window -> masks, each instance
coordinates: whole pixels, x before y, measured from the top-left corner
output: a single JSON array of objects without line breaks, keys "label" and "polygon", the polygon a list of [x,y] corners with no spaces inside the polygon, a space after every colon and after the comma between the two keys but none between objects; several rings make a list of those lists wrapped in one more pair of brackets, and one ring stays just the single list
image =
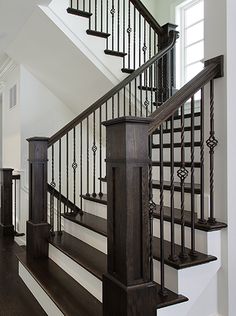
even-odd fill
[{"label": "window", "polygon": [[15,85],[10,89],[9,102],[9,108],[12,109],[15,105],[16,107],[17,101],[17,86]]},{"label": "window", "polygon": [[179,27],[180,37],[178,44],[177,51],[177,81],[178,87],[180,87],[190,80],[199,72],[203,69],[203,65],[202,61],[204,57],[204,0],[188,0],[176,7],[176,22]]}]

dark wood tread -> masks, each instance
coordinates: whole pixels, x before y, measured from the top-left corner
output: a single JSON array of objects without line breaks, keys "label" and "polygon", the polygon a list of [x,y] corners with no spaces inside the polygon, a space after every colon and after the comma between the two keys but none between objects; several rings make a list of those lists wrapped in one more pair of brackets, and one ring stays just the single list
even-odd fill
[{"label": "dark wood tread", "polygon": [[[152,161],[152,166],[156,167],[157,166],[159,167],[161,163],[159,162],[161,161]],[[165,167],[171,167],[171,162],[165,161],[163,163],[164,168]],[[180,162],[174,162],[174,167],[176,167],[180,168],[182,165],[182,163]],[[194,168],[199,168],[201,167],[201,163],[199,162],[194,162]],[[191,162],[185,162],[185,167],[187,168],[191,168]]]},{"label": "dark wood tread", "polygon": [[[191,146],[191,142],[185,142],[184,145],[185,148],[190,148]],[[164,143],[163,146],[163,148],[171,148],[171,144],[167,143]],[[174,148],[181,148],[181,143],[176,143],[175,141],[174,146]],[[154,149],[160,149],[160,145],[158,144],[153,144],[152,147]],[[201,146],[201,142],[194,142],[194,147],[199,147]]]},{"label": "dark wood tread", "polygon": [[[187,119],[191,118],[191,113],[188,113],[184,115],[184,118]],[[177,115],[173,118],[176,120],[181,120],[181,115]],[[194,115],[194,117],[200,117],[201,113],[199,112],[195,112]]]},{"label": "dark wood tread", "polygon": [[[169,134],[171,133],[171,129],[169,127],[168,129],[164,128],[163,131],[164,134]],[[181,133],[182,131],[181,127],[177,127],[179,128],[174,128],[174,133]],[[200,125],[196,125],[195,127],[194,125],[194,130],[197,131],[198,131],[202,128],[201,127]],[[191,126],[186,126],[184,129],[185,132],[191,131]],[[153,134],[156,135],[160,134],[160,132],[158,128]]]},{"label": "dark wood tread", "polygon": [[[181,183],[179,182],[174,182],[174,191],[181,192]],[[164,181],[164,190],[170,191],[171,189],[171,185],[170,181]],[[184,192],[189,193],[191,193],[191,183],[185,183],[184,190]],[[201,193],[201,189],[200,184],[195,184],[194,187],[195,187],[194,190],[195,194],[199,194]],[[153,188],[156,189],[160,189],[160,181],[156,180],[153,180]]]},{"label": "dark wood tread", "polygon": [[74,8],[70,8],[70,6],[67,10],[68,13],[70,14],[77,15],[82,17],[89,18],[92,16],[92,13],[80,10]]},{"label": "dark wood tread", "polygon": [[139,90],[150,91],[154,92],[158,89],[156,87],[144,86],[138,86],[138,87]]},{"label": "dark wood tread", "polygon": [[91,273],[96,277],[101,280],[103,275],[106,271],[106,255],[101,252],[95,248],[94,248],[64,231],[61,233],[56,232],[55,235],[51,236],[49,242],[55,247]]},{"label": "dark wood tread", "polygon": [[[217,222],[214,224],[212,224],[208,222],[203,223],[197,219],[197,215],[195,218],[195,229],[196,229],[207,232],[213,231],[220,230],[227,227],[227,224],[221,222]],[[176,208],[174,210],[174,220],[175,224],[177,224],[181,225],[181,210]],[[191,227],[191,211],[184,210],[184,214],[185,222],[185,226],[190,227]],[[163,213],[164,211],[164,220],[170,222],[171,222],[171,208],[169,207],[164,206]],[[158,204],[154,212],[154,217],[158,219],[160,219],[160,207]]]},{"label": "dark wood tread", "polygon": [[25,252],[18,255],[19,260],[22,264],[29,272],[32,276],[59,308],[64,315],[69,315],[73,316],[77,315],[84,316],[93,316],[98,315],[102,316],[102,305],[99,301],[80,285],[69,275],[49,258],[43,259],[33,259],[32,257],[28,257]]},{"label": "dark wood tread", "polygon": [[66,214],[62,214],[62,215],[64,218],[91,230],[106,237],[107,235],[107,227],[106,220],[100,217],[84,212],[83,215],[70,213]]},{"label": "dark wood tread", "polygon": [[136,70],[127,68],[123,68],[120,70],[124,73],[132,74],[132,73]]},{"label": "dark wood tread", "polygon": [[88,30],[85,32],[89,35],[95,36],[103,38],[108,38],[110,35],[111,34],[103,32],[92,30]]},{"label": "dark wood tread", "polygon": [[[154,180],[153,179],[152,184],[153,189],[160,189],[160,181],[156,180]],[[181,183],[179,182],[174,182],[174,191],[179,192],[181,192]],[[187,183],[186,181],[184,188],[184,192],[189,193],[191,193],[191,183]],[[171,182],[169,181],[164,181],[164,190],[170,191],[171,189]],[[201,193],[201,189],[200,184],[195,184],[195,188],[194,190],[195,194],[199,194]],[[106,204],[106,201],[104,196],[102,197],[94,197],[98,199],[99,203],[104,204]],[[103,182],[107,182],[107,178],[105,177],[103,178],[98,178]],[[82,197],[88,200],[90,199],[85,196],[84,196]]]},{"label": "dark wood tread", "polygon": [[[199,252],[196,252],[195,256],[188,255],[190,254],[190,250],[189,248],[185,248],[186,253],[187,255],[186,259],[180,258],[178,255],[180,254],[181,250],[181,246],[176,244],[175,245],[175,254],[177,255],[176,259],[176,261],[171,260],[169,257],[171,253],[171,242],[167,241],[164,241],[164,260],[165,264],[174,268],[178,270],[195,266],[211,262],[216,260],[218,259],[214,256],[210,256]],[[153,251],[154,259],[160,261],[161,256],[160,253],[160,238],[154,237],[153,240]]]},{"label": "dark wood tread", "polygon": [[104,52],[105,54],[114,56],[119,57],[124,57],[128,54],[126,53],[120,52],[106,49],[105,51],[104,49]]},{"label": "dark wood tread", "polygon": [[[76,238],[67,233],[63,232],[61,236],[58,232],[50,241],[52,244],[86,269],[101,280],[103,275],[106,271],[106,255]],[[210,262],[217,259],[216,257],[206,255],[202,253],[198,252],[196,257],[188,257],[185,259],[180,259],[179,257],[177,261],[173,261],[169,259],[171,244],[169,241],[165,241],[165,263],[170,266],[176,269],[182,269],[193,266]],[[104,233],[104,225],[106,228],[107,224],[106,218],[101,221],[101,217],[93,216],[94,220],[93,225],[91,222],[91,230],[94,230],[94,224],[97,228],[96,231],[107,237],[107,227]],[[153,251],[154,259],[160,261],[160,239],[156,237],[153,237]],[[175,244],[176,254],[180,254],[181,247]],[[190,249],[186,248],[186,253],[190,253]],[[100,229],[96,222],[96,221],[100,223]]]},{"label": "dark wood tread", "polygon": [[[227,224],[220,222],[216,222],[215,224],[211,224],[208,222],[203,223],[198,220],[196,214],[196,219],[195,228],[202,231],[208,232],[213,231],[220,230],[227,227]],[[105,194],[101,197],[100,198],[98,194],[96,197],[88,196],[83,196],[84,199],[88,200],[105,205],[107,205],[107,195]],[[190,227],[191,227],[191,211],[184,210],[185,222],[185,226]],[[164,220],[170,222],[171,220],[170,213],[171,215],[171,208],[166,206],[164,206]],[[181,224],[181,210],[176,208],[174,210],[175,217],[174,222],[177,224]],[[157,208],[154,212],[154,217],[158,219],[160,218],[159,208],[160,210],[160,208],[157,204]]]}]

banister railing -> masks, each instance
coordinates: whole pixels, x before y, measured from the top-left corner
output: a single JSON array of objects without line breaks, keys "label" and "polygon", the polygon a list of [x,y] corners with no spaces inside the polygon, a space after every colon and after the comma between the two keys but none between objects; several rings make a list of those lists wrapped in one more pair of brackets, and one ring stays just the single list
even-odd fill
[{"label": "banister railing", "polygon": [[215,78],[223,76],[223,71],[222,67],[223,63],[223,55],[206,62],[204,69],[191,80],[180,89],[173,97],[169,99],[159,108],[154,112],[152,114],[153,121],[150,125],[149,133],[152,134],[159,126],[161,124],[174,114],[174,113],[196,93],[211,80]]},{"label": "banister railing", "polygon": [[157,53],[159,42],[159,38],[165,34],[165,30],[161,27],[149,11],[140,0],[94,0],[84,1],[70,0],[70,6],[67,13],[78,14],[89,18],[89,28],[86,32],[91,35],[96,35],[106,39],[106,46],[105,53],[108,54],[123,57],[123,67],[122,71],[129,73],[136,69]]},{"label": "banister railing", "polygon": [[[99,99],[93,103],[93,104],[65,126],[49,139],[49,147],[51,146],[73,129],[77,125],[99,108],[105,103],[109,101],[113,97],[124,89],[132,82],[136,79],[140,79],[140,86],[143,82],[140,76],[144,76],[145,72],[147,72],[153,65],[159,61],[169,52],[171,53],[172,48],[174,48],[178,34],[178,33],[174,31],[170,31],[169,36],[169,42],[167,46],[149,60],[130,75],[113,88],[107,93]],[[154,84],[154,78],[152,78],[150,83]],[[148,108],[148,113],[151,113],[151,105],[149,110]],[[145,86],[144,84],[144,88],[147,87],[147,80]],[[155,91],[153,86],[153,88],[153,94]]]}]

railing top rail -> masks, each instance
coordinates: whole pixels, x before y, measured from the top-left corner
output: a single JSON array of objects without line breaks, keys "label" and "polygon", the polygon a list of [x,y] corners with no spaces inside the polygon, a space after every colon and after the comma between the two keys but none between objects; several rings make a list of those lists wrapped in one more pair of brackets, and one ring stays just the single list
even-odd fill
[{"label": "railing top rail", "polygon": [[153,64],[160,59],[170,50],[174,47],[178,34],[178,32],[174,31],[170,31],[170,38],[168,46],[162,50],[150,59],[139,68],[126,78],[123,81],[113,88],[107,93],[79,115],[69,123],[50,138],[48,144],[49,148],[51,146],[64,136],[91,114],[104,104],[124,88],[136,78],[140,75]]},{"label": "railing top rail", "polygon": [[145,19],[156,33],[159,35],[163,35],[165,31],[164,30],[159,24],[156,20],[143,3],[139,0],[130,0],[130,1],[136,8],[139,12]]},{"label": "railing top rail", "polygon": [[198,74],[190,81],[186,84],[172,97],[165,102],[162,106],[152,113],[151,117],[154,120],[150,123],[149,134],[151,134],[163,123],[167,120],[184,104],[196,93],[203,87],[211,80],[215,78],[222,77],[223,75],[223,56],[220,56],[206,62],[203,70]]}]

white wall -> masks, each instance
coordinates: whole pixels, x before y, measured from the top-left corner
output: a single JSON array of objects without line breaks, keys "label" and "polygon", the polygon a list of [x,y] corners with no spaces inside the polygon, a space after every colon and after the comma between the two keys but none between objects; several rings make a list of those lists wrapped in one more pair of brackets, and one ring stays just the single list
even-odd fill
[{"label": "white wall", "polygon": [[228,283],[229,294],[228,301],[229,305],[228,316],[234,316],[236,313],[236,302],[235,298],[236,278],[235,268],[236,266],[236,254],[235,250],[236,236],[236,231],[235,227],[236,223],[235,198],[236,182],[236,170],[235,159],[236,155],[235,120],[236,115],[235,98],[235,84],[236,62],[235,55],[236,57],[236,39],[235,35],[236,23],[235,16],[236,18],[236,4],[235,0],[227,0],[227,76],[227,146],[227,158],[228,170],[227,174],[228,204],[227,208],[228,212],[228,273],[229,285]]},{"label": "white wall", "polygon": [[20,89],[21,93],[20,96],[21,112],[20,116],[21,126],[21,162],[22,178],[21,187],[22,191],[21,198],[21,231],[25,232],[25,222],[28,216],[28,161],[27,163],[28,155],[28,143],[25,139],[36,136],[41,136],[50,137],[67,123],[73,119],[75,115],[70,109],[38,80],[22,65],[20,68]]},{"label": "white wall", "polygon": [[[8,75],[4,82],[4,86],[2,89],[2,137],[3,141],[2,142],[2,164],[4,168],[9,168],[20,169],[20,119],[19,121],[20,113],[20,107],[19,96],[20,92],[19,81],[19,69],[18,67],[11,71]],[[16,106],[11,109],[9,108],[10,104],[10,98],[9,94],[10,90],[16,83],[17,85],[17,102]]]}]

